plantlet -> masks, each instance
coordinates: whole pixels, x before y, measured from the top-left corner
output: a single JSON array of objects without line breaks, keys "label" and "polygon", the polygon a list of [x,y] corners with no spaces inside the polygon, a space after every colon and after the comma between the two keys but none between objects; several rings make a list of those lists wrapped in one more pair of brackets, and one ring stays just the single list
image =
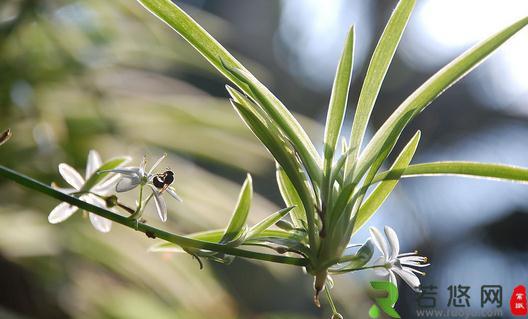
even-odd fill
[{"label": "plantlet", "polygon": [[[400,275],[414,290],[419,290],[419,280],[408,266],[417,267],[427,266],[425,257],[408,254],[399,255],[399,246],[396,232],[387,226],[385,232],[390,244],[390,250],[378,229],[371,228],[372,239],[361,245],[350,245],[352,237],[374,214],[393,190],[401,178],[428,175],[454,175],[528,182],[528,169],[504,165],[468,162],[441,162],[410,164],[420,139],[420,130],[408,142],[387,171],[380,171],[408,123],[426,108],[435,98],[483,61],[496,49],[528,23],[528,18],[523,18],[478,44],[442,68],[399,105],[361,151],[365,131],[384,78],[415,4],[415,0],[401,0],[392,14],[375,49],[367,71],[355,112],[350,139],[338,146],[346,110],[353,63],[355,35],[353,26],[349,31],[338,66],[329,103],[325,129],[323,155],[319,154],[305,131],[285,106],[236,59],[189,16],[169,0],[138,0],[142,5],[175,30],[234,85],[226,87],[234,108],[244,122],[273,156],[277,165],[276,175],[279,188],[287,207],[250,227],[246,223],[252,201],[252,179],[248,175],[227,228],[181,236],[150,226],[139,219],[146,203],[154,196],[161,219],[166,220],[166,206],[160,195],[165,190],[177,198],[169,182],[166,189],[158,179],[161,188],[152,183],[165,173],[145,172],[144,163],[138,168],[117,168],[122,163],[102,164],[87,177],[87,184],[94,180],[90,187],[82,186],[80,190],[69,195],[0,165],[0,175],[33,189],[110,220],[143,232],[164,241],[152,247],[153,251],[184,251],[196,257],[227,263],[237,256],[304,267],[307,273],[314,277],[314,301],[318,306],[320,292],[333,285],[330,276],[366,269],[378,269],[395,283],[395,274]],[[104,205],[97,205],[83,200],[104,174],[122,174],[116,192],[129,191],[139,185],[139,200],[135,209],[120,203],[116,195],[107,195]],[[372,241],[382,253],[382,260],[367,266],[374,253]],[[249,250],[251,246],[267,247],[278,253],[266,253]],[[149,185],[153,193],[144,201],[142,191],[144,185]],[[125,217],[108,209],[115,207],[121,208],[133,216]],[[339,316],[327,289],[326,294],[330,300],[335,318]],[[287,214],[292,222],[283,221]],[[367,198],[367,190],[374,188]],[[279,229],[270,229],[275,224]]]}]

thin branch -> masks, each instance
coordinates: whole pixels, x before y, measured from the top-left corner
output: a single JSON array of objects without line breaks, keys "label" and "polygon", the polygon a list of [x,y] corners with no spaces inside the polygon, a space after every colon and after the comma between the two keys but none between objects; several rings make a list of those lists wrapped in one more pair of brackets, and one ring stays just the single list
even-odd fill
[{"label": "thin branch", "polygon": [[224,253],[235,256],[297,266],[306,266],[310,263],[307,259],[275,255],[240,249],[220,244],[198,240],[175,234],[162,230],[112,212],[103,208],[90,204],[72,196],[65,194],[29,177],[1,165],[0,166],[0,176],[6,178],[26,187],[67,203],[128,227],[156,237],[178,245],[184,248],[190,248],[201,249]]}]

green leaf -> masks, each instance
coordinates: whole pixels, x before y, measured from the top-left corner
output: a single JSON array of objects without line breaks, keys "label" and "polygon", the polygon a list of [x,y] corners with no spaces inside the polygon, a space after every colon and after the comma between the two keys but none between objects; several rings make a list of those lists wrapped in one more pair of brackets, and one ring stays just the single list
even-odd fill
[{"label": "green leaf", "polygon": [[102,172],[104,171],[111,170],[126,164],[130,162],[131,158],[127,156],[123,156],[121,157],[116,157],[109,160],[102,164],[88,179],[80,191],[84,191],[84,192],[88,191],[97,184],[107,177],[112,172]]},{"label": "green leaf", "polygon": [[287,215],[294,207],[292,206],[293,207],[289,207],[282,209],[267,217],[252,227],[250,229],[246,237],[247,239],[251,239],[262,233],[262,232],[270,227]]},{"label": "green leaf", "polygon": [[525,17],[473,47],[441,69],[421,86],[402,103],[375,134],[362,153],[358,161],[358,166],[354,173],[353,179],[359,181],[368,168],[385,149],[392,149],[404,128],[412,119],[422,111],[436,98],[444,91],[455,83],[483,61],[493,52],[507,40],[528,24],[528,17]]},{"label": "green leaf", "polygon": [[295,230],[295,228],[290,222],[283,220],[278,220],[275,225],[279,228],[285,231],[291,231]]},{"label": "green leaf", "polygon": [[279,128],[289,140],[299,155],[311,179],[319,183],[322,179],[320,167],[320,158],[313,144],[303,129],[286,107],[277,99],[273,100],[271,97],[272,95],[263,84],[252,80],[252,76],[247,70],[238,68],[231,68],[226,65],[229,70],[249,87],[249,95],[263,110],[266,114],[266,118]]},{"label": "green leaf", "polygon": [[528,168],[499,164],[489,163],[467,162],[445,161],[447,162],[435,162],[410,165],[406,168],[392,169],[380,173],[373,179],[372,183],[388,180],[398,179],[402,177],[434,176],[435,175],[450,175],[492,179],[505,180],[517,182],[528,183]]},{"label": "green leaf", "polygon": [[253,193],[252,182],[251,174],[247,174],[247,176],[239,195],[237,204],[235,209],[232,215],[223,237],[220,241],[220,243],[230,243],[239,238],[246,225],[247,219],[251,205]]},{"label": "green leaf", "polygon": [[372,56],[363,84],[353,122],[350,141],[350,147],[354,150],[347,166],[350,169],[354,169],[354,163],[357,159],[357,155],[361,146],[371,113],[379,93],[381,86],[400,40],[415,4],[415,0],[401,0],[396,7],[391,16],[381,36]]},{"label": "green leaf", "polygon": [[222,62],[231,66],[240,68],[244,68],[242,64],[233,57],[225,48],[194,20],[180,8],[170,0],[138,0],[150,12],[164,22],[178,33],[201,54],[224,76],[238,85],[243,84],[222,66]]},{"label": "green leaf", "polygon": [[315,252],[317,248],[317,228],[315,222],[315,202],[314,195],[307,186],[306,178],[299,166],[294,152],[288,149],[284,141],[280,140],[280,136],[277,136],[269,126],[266,126],[265,119],[262,118],[249,107],[245,104],[238,103],[232,99],[232,105],[246,124],[272,154],[281,167],[283,167],[285,173],[288,177],[298,194],[305,209],[308,228],[308,233],[311,247]]},{"label": "green leaf", "polygon": [[[398,179],[393,180],[382,181],[374,190],[360,208],[357,215],[353,229],[353,233],[357,232],[373,215],[379,208],[394,189],[398,183]],[[411,161],[413,157],[419,142],[421,134],[419,130],[401,152],[394,162],[390,169],[398,170],[407,167]],[[364,187],[368,188],[369,184]]]},{"label": "green leaf", "polygon": [[[218,71],[231,81],[245,93],[259,102],[269,115],[284,132],[292,142],[305,161],[310,174],[314,177],[318,176],[312,174],[320,174],[320,157],[305,131],[283,104],[216,40],[186,13],[170,0],[138,0],[144,7],[176,31],[213,65]],[[320,181],[320,175],[317,180]]]},{"label": "green leaf", "polygon": [[345,168],[347,160],[350,155],[352,151],[352,149],[346,149],[346,141],[343,146],[342,154],[332,169],[332,172],[330,178],[330,185],[334,185],[335,181],[338,181],[341,185],[343,181],[343,172],[347,169]]},{"label": "green leaf", "polygon": [[155,244],[149,247],[148,250],[149,252],[170,253],[187,253],[181,246],[168,242],[163,241]]},{"label": "green leaf", "polygon": [[338,65],[335,77],[326,121],[324,139],[324,169],[322,186],[321,187],[324,201],[327,201],[327,194],[330,193],[332,185],[330,182],[332,173],[333,160],[337,142],[341,132],[347,104],[351,79],[353,65],[354,47],[354,27],[352,27],[348,33],[344,48]]},{"label": "green leaf", "polygon": [[337,264],[333,266],[329,269],[330,273],[336,274],[350,272],[362,267],[366,265],[371,259],[373,255],[374,251],[374,246],[369,238],[354,255],[347,255],[340,258]]},{"label": "green leaf", "polygon": [[287,206],[294,207],[292,210],[290,215],[293,223],[296,228],[304,228],[306,223],[306,215],[303,204],[296,190],[281,166],[277,162],[276,175],[277,183],[281,194],[284,201]]}]

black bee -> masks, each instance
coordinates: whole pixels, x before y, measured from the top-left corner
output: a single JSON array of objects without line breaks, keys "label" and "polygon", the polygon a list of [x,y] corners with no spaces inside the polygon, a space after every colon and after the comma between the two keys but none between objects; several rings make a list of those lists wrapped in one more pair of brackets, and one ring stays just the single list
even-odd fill
[{"label": "black bee", "polygon": [[160,189],[160,193],[161,193],[167,189],[174,181],[174,174],[172,171],[168,170],[163,173],[159,174],[158,174],[153,178],[152,182],[155,187],[159,189]]}]

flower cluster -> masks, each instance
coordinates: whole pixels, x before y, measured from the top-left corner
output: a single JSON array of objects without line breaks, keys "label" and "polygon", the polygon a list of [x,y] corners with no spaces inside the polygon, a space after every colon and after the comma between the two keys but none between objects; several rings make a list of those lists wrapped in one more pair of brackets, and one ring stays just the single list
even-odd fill
[{"label": "flower cluster", "polygon": [[[162,194],[167,193],[177,200],[182,201],[172,186],[174,179],[174,173],[170,170],[157,174],[153,172],[167,155],[165,153],[146,173],[146,156],[138,167],[124,167],[131,159],[127,157],[111,160],[103,164],[99,154],[95,150],[91,150],[88,155],[87,164],[84,178],[70,165],[63,163],[59,164],[59,173],[70,187],[62,188],[52,184],[54,188],[64,193],[77,197],[81,200],[96,206],[110,210],[117,213],[117,208],[122,208],[130,214],[130,218],[138,220],[142,215],[147,204],[153,197],[158,215],[164,223],[167,219],[167,206]],[[50,223],[55,224],[64,221],[77,212],[79,208],[63,201],[51,211],[48,217]],[[136,204],[136,208],[131,208],[120,202],[118,197],[112,191],[119,193],[131,191],[139,186],[139,198]],[[112,226],[111,221],[88,211],[89,219],[97,231],[104,232],[109,232]],[[143,199],[143,187],[147,187],[152,191],[147,197]]]}]

